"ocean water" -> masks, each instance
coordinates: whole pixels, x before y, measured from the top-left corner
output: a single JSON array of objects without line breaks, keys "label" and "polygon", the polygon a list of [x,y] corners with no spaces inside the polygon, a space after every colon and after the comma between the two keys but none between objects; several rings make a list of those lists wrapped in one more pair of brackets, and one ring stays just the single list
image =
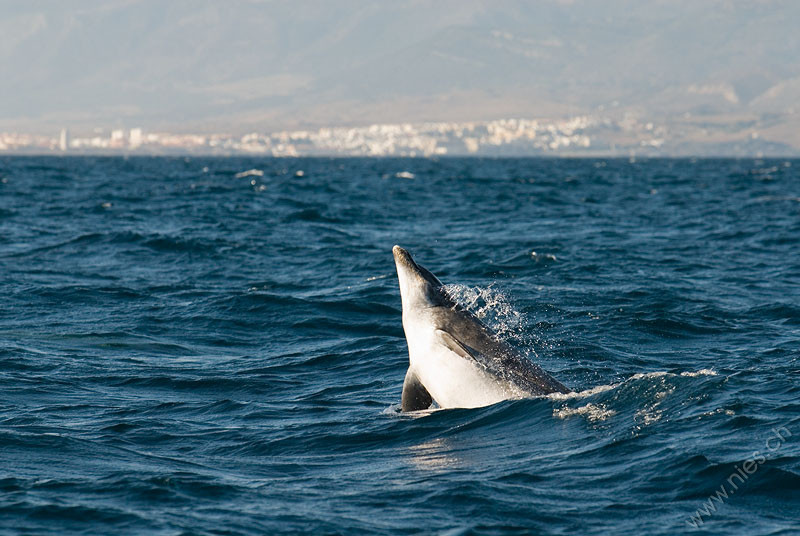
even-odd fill
[{"label": "ocean water", "polygon": [[[528,534],[800,534],[800,160],[409,159],[83,158],[0,158],[0,532],[10,534]],[[445,282],[462,303],[577,394],[504,402],[490,407],[400,414],[397,407],[408,360],[391,247],[399,243]]]}]

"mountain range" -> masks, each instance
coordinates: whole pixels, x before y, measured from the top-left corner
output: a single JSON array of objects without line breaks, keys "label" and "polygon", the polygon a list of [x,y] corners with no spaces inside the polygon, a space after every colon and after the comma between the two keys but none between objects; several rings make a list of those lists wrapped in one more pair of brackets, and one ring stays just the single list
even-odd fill
[{"label": "mountain range", "polygon": [[800,148],[800,41],[796,27],[800,17],[800,3],[787,0],[734,1],[730,0],[538,0],[410,0],[401,2],[245,0],[222,2],[206,0],[78,0],[74,2],[6,0],[0,8],[0,73],[0,130],[48,132],[66,126],[77,130],[95,127],[138,127],[200,132],[296,129],[398,122],[487,120],[502,117],[560,117],[590,114],[629,116],[702,131],[746,133],[756,128],[760,134]]}]

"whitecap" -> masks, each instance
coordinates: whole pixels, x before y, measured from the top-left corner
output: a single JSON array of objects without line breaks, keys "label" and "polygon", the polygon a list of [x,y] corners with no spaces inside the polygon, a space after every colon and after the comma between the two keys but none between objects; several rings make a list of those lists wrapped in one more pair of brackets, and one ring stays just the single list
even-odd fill
[{"label": "whitecap", "polygon": [[[566,393],[550,393],[545,397],[555,401],[584,398],[608,391],[616,388],[629,381],[653,378],[661,378],[667,376],[675,376],[677,375],[664,371],[654,371],[656,372],[638,373],[621,382],[601,385],[581,391]],[[703,369],[696,371],[681,372],[679,376],[684,377],[716,376],[717,372],[712,369]],[[669,393],[664,393],[662,396]]]},{"label": "whitecap", "polygon": [[630,380],[634,380],[652,378],[657,378],[669,375],[671,373],[664,371],[656,371],[654,372],[642,373],[638,373],[631,376]]},{"label": "whitecap", "polygon": [[237,178],[242,178],[254,176],[260,177],[264,177],[264,171],[257,169],[248,169],[250,170],[243,171],[235,174],[234,177]]},{"label": "whitecap", "polygon": [[554,409],[553,414],[556,418],[565,419],[570,416],[579,415],[585,416],[589,421],[594,422],[606,420],[608,418],[614,416],[617,412],[601,404],[597,405],[590,403],[586,404],[586,405],[576,408],[565,407]]},{"label": "whitecap", "polygon": [[622,384],[620,383],[616,383],[614,384],[601,385],[580,392],[560,393],[551,393],[545,396],[550,399],[559,401],[563,400],[581,398],[585,398],[597,394],[611,390]]},{"label": "whitecap", "polygon": [[681,372],[680,375],[686,377],[710,376],[716,376],[717,372],[712,369],[703,369],[693,372]]}]

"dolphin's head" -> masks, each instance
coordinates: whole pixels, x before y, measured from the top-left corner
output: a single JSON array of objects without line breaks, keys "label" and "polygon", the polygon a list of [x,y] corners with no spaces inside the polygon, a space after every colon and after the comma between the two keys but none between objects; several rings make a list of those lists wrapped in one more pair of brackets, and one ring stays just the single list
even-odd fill
[{"label": "dolphin's head", "polygon": [[442,282],[429,271],[415,262],[407,250],[395,244],[393,251],[398,276],[402,302],[404,312],[421,307],[429,307],[445,305],[450,307],[451,301],[444,290]]}]

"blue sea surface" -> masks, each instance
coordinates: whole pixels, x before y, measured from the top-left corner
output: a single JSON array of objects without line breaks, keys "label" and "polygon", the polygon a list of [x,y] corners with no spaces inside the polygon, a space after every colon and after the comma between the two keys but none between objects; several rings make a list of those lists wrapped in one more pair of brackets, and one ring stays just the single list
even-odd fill
[{"label": "blue sea surface", "polygon": [[[0,163],[0,532],[8,534],[502,534],[800,534],[800,160],[456,159],[349,159],[4,157]],[[400,243],[450,287],[460,301],[577,394],[501,402],[489,407],[400,414],[398,404],[408,358],[391,247]]]}]

